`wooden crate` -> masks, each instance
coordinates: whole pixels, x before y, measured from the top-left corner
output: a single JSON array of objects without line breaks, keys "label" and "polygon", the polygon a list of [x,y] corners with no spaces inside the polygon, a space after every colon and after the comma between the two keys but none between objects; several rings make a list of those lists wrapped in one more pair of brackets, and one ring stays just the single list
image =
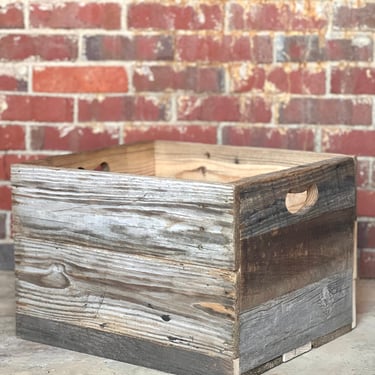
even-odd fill
[{"label": "wooden crate", "polygon": [[354,262],[355,184],[354,159],[346,156],[279,150],[168,142],[157,141],[56,157],[29,164],[13,165],[12,174],[17,285],[17,334],[23,338],[128,362],[177,374],[230,375],[261,372],[350,330],[354,324],[353,284],[356,277]]}]

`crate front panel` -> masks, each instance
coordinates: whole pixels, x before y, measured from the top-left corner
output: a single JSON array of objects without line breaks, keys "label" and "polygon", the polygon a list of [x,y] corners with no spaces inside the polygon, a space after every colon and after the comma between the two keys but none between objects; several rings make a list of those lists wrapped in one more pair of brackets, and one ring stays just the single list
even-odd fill
[{"label": "crate front panel", "polygon": [[93,247],[166,259],[224,269],[236,269],[235,260],[233,232],[233,187],[229,185],[162,179],[122,174],[51,168],[26,165],[19,165],[12,168],[12,178],[14,201],[15,230],[36,238],[47,238],[56,242],[88,247]]},{"label": "crate front panel", "polygon": [[233,353],[233,337],[235,291],[234,287],[236,274],[230,271],[221,270],[154,259],[100,249],[53,242],[46,239],[38,239],[17,235],[16,244],[17,286],[17,313],[70,324],[85,328],[146,339],[165,345],[171,345],[215,356],[231,357]]}]

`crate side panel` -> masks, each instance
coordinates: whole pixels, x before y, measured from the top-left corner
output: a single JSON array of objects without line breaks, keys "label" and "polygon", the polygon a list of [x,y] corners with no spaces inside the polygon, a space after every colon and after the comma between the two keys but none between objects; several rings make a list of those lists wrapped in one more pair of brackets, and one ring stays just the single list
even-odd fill
[{"label": "crate side panel", "polygon": [[[241,239],[265,233],[319,216],[323,213],[348,208],[353,208],[355,204],[355,183],[354,158],[338,158],[322,162],[315,163],[256,177],[237,186],[237,192],[240,203]],[[285,199],[288,192],[303,192],[315,183],[318,189],[318,200],[307,212],[292,214],[286,209]]]},{"label": "crate side panel", "polygon": [[[345,158],[339,161],[335,160],[271,174],[251,183],[243,185],[237,190],[240,204],[239,223],[239,244],[241,251],[241,290],[240,305],[241,311],[246,311],[260,303],[297,289],[335,273],[348,269],[352,270],[353,244],[353,223],[355,219],[355,185],[353,159]],[[302,191],[315,184],[318,191],[318,198],[313,206],[300,213],[292,214],[287,210],[285,200],[287,193]]]},{"label": "crate side panel", "polygon": [[199,353],[170,346],[160,345],[137,338],[109,333],[91,329],[83,328],[64,323],[17,314],[16,321],[18,333],[22,338],[81,352],[113,359],[180,375],[233,375],[231,360],[204,355]]},{"label": "crate side panel", "polygon": [[17,304],[17,313],[44,319],[62,322],[84,328],[96,329],[103,332],[142,338],[163,345],[167,345],[219,357],[233,358],[233,336],[235,293],[235,272],[144,257],[95,248],[83,247],[30,238],[18,234],[16,240]]},{"label": "crate side panel", "polygon": [[225,269],[235,269],[233,243],[233,187],[229,185],[209,184],[112,173],[18,165],[12,168],[13,201],[15,224],[15,231],[23,232],[32,237],[59,242],[149,256],[187,263],[198,264]]},{"label": "crate side panel", "polygon": [[353,210],[349,208],[341,211],[328,212],[316,218],[253,237],[241,241],[242,264],[241,273],[241,310],[245,311],[266,301],[326,277],[331,274],[351,269],[353,260]]},{"label": "crate side panel", "polygon": [[222,145],[200,144],[198,143],[155,141],[155,157],[156,167],[162,166],[164,162],[171,161],[179,163],[183,166],[183,162],[192,158],[197,159],[208,160],[235,164],[235,168],[243,164],[259,166],[257,167],[265,166],[288,167],[299,166],[304,164],[324,161],[334,158],[333,154],[299,151],[278,149],[251,147],[245,147]]},{"label": "crate side panel", "polygon": [[240,368],[242,373],[261,365],[290,351],[337,330],[342,327],[350,326],[352,321],[352,274],[349,270],[331,276],[280,297],[276,298],[258,306],[240,315]]}]

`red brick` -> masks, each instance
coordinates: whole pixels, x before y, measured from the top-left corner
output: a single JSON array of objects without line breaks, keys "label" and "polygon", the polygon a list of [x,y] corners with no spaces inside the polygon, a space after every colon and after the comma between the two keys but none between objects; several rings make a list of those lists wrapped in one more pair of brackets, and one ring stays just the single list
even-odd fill
[{"label": "red brick", "polygon": [[223,129],[223,143],[231,145],[244,146],[267,147],[278,148],[295,149],[312,151],[314,148],[314,132],[310,129],[271,128],[259,127],[236,127],[228,126]]},{"label": "red brick", "polygon": [[0,59],[12,61],[19,61],[33,58],[47,61],[60,60],[74,60],[77,58],[78,50],[78,45],[76,37],[70,37],[62,35],[27,35],[21,34],[17,35],[13,34],[9,34],[0,38]]},{"label": "red brick", "polygon": [[361,248],[375,248],[375,222],[359,222],[358,225],[358,247]]},{"label": "red brick", "polygon": [[231,29],[248,30],[253,30],[288,31],[296,31],[319,30],[327,25],[327,20],[326,13],[320,12],[314,7],[314,3],[310,3],[302,9],[297,7],[289,2],[274,1],[272,2],[259,2],[254,4],[249,1],[247,7],[237,3],[231,4],[230,11],[230,25]]},{"label": "red brick", "polygon": [[82,66],[80,67],[54,67],[36,68],[33,72],[33,90],[36,92],[73,93],[88,93],[127,92],[128,88],[128,80],[125,68],[119,67]]},{"label": "red brick", "polygon": [[173,37],[166,35],[136,35],[132,37],[107,35],[95,35],[84,38],[86,54],[88,60],[144,60],[148,61],[169,60],[173,60],[174,56],[174,50]]},{"label": "red brick", "polygon": [[12,164],[16,164],[38,159],[39,159],[43,157],[36,155],[20,155],[6,154],[2,154],[4,155],[0,155],[0,180],[9,180],[10,178],[10,168]]},{"label": "red brick", "polygon": [[74,29],[85,28],[83,29],[98,28],[110,30],[120,29],[121,25],[121,8],[120,4],[112,3],[97,3],[93,2],[87,4],[71,1],[57,4],[52,3],[47,5],[34,2],[30,7],[30,22],[32,27]]},{"label": "red brick", "polygon": [[206,97],[188,96],[184,96],[179,98],[177,106],[178,118],[180,120],[216,121],[241,121],[241,104],[238,97],[224,96],[212,96]]},{"label": "red brick", "polygon": [[22,5],[18,3],[19,4],[3,4],[5,5],[0,4],[0,29],[20,28],[24,28],[24,22]]},{"label": "red brick", "polygon": [[229,67],[230,71],[229,70],[230,75],[231,91],[239,93],[247,92],[255,90],[263,90],[266,80],[266,73],[264,68],[258,67],[251,65],[240,64],[242,65],[233,65]]},{"label": "red brick", "polygon": [[357,160],[356,173],[356,183],[357,187],[361,187],[364,188],[369,187],[370,183],[370,178],[369,180],[370,174],[370,164],[369,160]]},{"label": "red brick", "polygon": [[300,68],[293,70],[286,70],[281,67],[276,67],[270,71],[267,77],[267,81],[273,84],[277,91],[296,94],[320,95],[325,93],[325,83],[326,75],[324,69],[308,68]]},{"label": "red brick", "polygon": [[5,96],[4,103],[5,110],[0,115],[0,120],[19,121],[29,121],[52,122],[69,122],[73,121],[73,99],[57,97],[47,97],[23,95],[10,95]]},{"label": "red brick", "polygon": [[144,29],[185,30],[223,29],[223,5],[219,4],[197,4],[197,6],[175,5],[165,5],[158,3],[147,3],[134,4],[130,5],[128,12],[128,26],[131,28]]},{"label": "red brick", "polygon": [[349,67],[345,69],[338,69],[340,68],[333,69],[331,76],[331,92],[341,94],[364,94],[375,95],[375,69],[373,68]]},{"label": "red brick", "polygon": [[31,146],[33,150],[63,150],[76,152],[105,147],[119,144],[119,128],[111,128],[96,129],[88,127],[73,127],[75,128],[61,126],[57,127],[45,126],[47,127],[33,127],[31,130]]},{"label": "red brick", "polygon": [[272,46],[270,37],[266,36],[257,36],[252,39],[247,36],[230,36],[232,35],[219,36],[184,35],[177,37],[176,46],[177,60],[182,61],[197,62],[195,61],[213,62],[243,61],[243,60],[261,63],[272,62]]},{"label": "red brick", "polygon": [[334,14],[333,23],[334,28],[352,28],[371,31],[375,29],[375,4],[368,2],[363,2],[363,6],[352,7],[348,6],[341,6],[337,8]]},{"label": "red brick", "polygon": [[140,97],[127,96],[123,97],[114,97],[106,98],[103,100],[79,100],[79,121],[168,121],[170,101],[169,99],[161,99],[154,97]]},{"label": "red brick", "polygon": [[172,126],[164,125],[162,126],[152,126],[148,127],[142,126],[130,126],[125,128],[124,135],[124,141],[127,143],[133,143],[142,141],[161,140],[195,142],[208,143],[215,144],[217,141],[217,129],[213,126]]},{"label": "red brick", "polygon": [[373,217],[375,217],[375,190],[371,190],[357,189],[357,212],[358,216]]},{"label": "red brick", "polygon": [[375,250],[371,250],[363,249],[360,251],[359,270],[359,274],[360,278],[375,278]]},{"label": "red brick", "polygon": [[243,100],[237,97],[225,96],[211,96],[207,97],[185,96],[178,99],[178,120],[205,121],[231,121],[238,122],[242,121],[257,122],[269,122],[271,118],[271,111],[262,98],[246,98]]},{"label": "red brick", "polygon": [[8,185],[0,185],[0,210],[11,210],[11,199],[12,201],[11,194],[11,187]]},{"label": "red brick", "polygon": [[216,68],[210,67],[204,68],[188,67],[184,69],[175,69],[170,66],[152,66],[150,67],[141,67],[135,70],[133,78],[133,85],[136,91],[148,91],[155,92],[173,90],[179,90],[199,92],[219,92],[224,90],[224,72],[222,68]]},{"label": "red brick", "polygon": [[339,61],[343,60],[348,61],[372,61],[373,51],[373,43],[371,37],[365,37],[361,36],[360,38],[343,39],[327,40],[325,46],[323,54],[324,56],[324,60],[333,61]]},{"label": "red brick", "polygon": [[372,122],[372,106],[369,100],[365,101],[346,99],[331,99],[309,98],[292,98],[288,103],[280,105],[279,120],[280,124],[314,124],[331,125],[335,124],[340,125],[370,125]]},{"label": "red brick", "polygon": [[250,98],[244,98],[241,104],[241,122],[260,123],[267,123],[271,122],[272,117],[272,113],[271,108],[269,103],[266,103],[264,99],[260,97],[254,97]]},{"label": "red brick", "polygon": [[375,156],[375,131],[369,130],[324,130],[322,135],[323,139],[322,147],[323,151],[337,153],[341,153],[362,156]]},{"label": "red brick", "polygon": [[27,90],[27,81],[21,78],[18,78],[13,75],[4,74],[0,74],[0,91],[17,91],[21,92]]},{"label": "red brick", "polygon": [[24,127],[16,125],[10,125],[6,126],[2,125],[4,126],[0,126],[0,150],[21,150],[25,149],[25,132]]}]

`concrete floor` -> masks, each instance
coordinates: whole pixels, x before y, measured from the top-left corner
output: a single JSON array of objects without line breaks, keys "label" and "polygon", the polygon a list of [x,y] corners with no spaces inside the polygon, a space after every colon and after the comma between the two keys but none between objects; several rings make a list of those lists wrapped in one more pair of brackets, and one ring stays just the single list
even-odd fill
[{"label": "concrete floor", "polygon": [[[14,273],[3,270],[0,274],[0,375],[91,375],[95,374],[106,375],[160,375],[165,374],[158,371],[142,368],[119,362],[25,341],[15,337],[14,302]],[[357,291],[357,318],[358,324],[355,330],[321,347],[304,354],[265,373],[267,375],[315,375],[319,374],[340,375],[375,375],[375,280],[359,280]]]}]

